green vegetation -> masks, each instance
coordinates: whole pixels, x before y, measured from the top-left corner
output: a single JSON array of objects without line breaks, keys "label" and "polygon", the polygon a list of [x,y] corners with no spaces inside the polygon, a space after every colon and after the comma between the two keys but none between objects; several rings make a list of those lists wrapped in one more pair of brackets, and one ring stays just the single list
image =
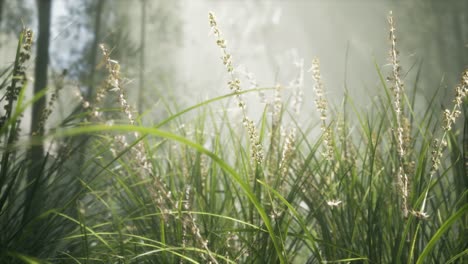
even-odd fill
[{"label": "green vegetation", "polygon": [[[180,111],[167,102],[167,119],[150,126],[141,125],[143,116],[137,115],[127,101],[119,64],[104,45],[100,46],[108,78],[89,101],[82,95],[74,112],[55,127],[46,129],[45,125],[60,91],[42,91],[29,100],[24,97],[27,84],[25,65],[30,56],[32,32],[26,30],[20,35],[16,59],[13,66],[1,74],[2,101],[5,111],[1,120],[0,215],[0,263],[461,263],[467,260],[468,191],[468,126],[467,115],[468,69],[463,73],[452,104],[445,112],[437,106],[437,93],[430,97],[428,110],[420,111],[415,108],[415,94],[405,87],[401,78],[394,24],[390,14],[391,70],[388,79],[377,65],[375,74],[380,78],[381,96],[374,99],[366,112],[344,93],[342,106],[329,106],[321,79],[319,60],[314,60],[311,68],[318,114],[306,124],[300,124],[301,87],[290,97],[283,98],[282,86],[244,90],[235,70],[235,64],[213,14],[209,14],[209,21],[227,71],[231,93],[205,101]],[[21,118],[29,106],[47,94],[52,98],[43,113],[38,127],[43,132],[25,138],[20,132]],[[261,95],[273,91],[274,99],[267,102],[258,121],[250,118],[246,97]],[[43,146],[46,154],[39,160],[30,160],[28,153],[32,146]],[[235,102],[242,117],[232,117],[226,107],[220,109],[217,103],[226,104],[231,100]],[[35,178],[28,177],[32,167],[36,172]],[[455,123],[464,116],[464,125]]]}]

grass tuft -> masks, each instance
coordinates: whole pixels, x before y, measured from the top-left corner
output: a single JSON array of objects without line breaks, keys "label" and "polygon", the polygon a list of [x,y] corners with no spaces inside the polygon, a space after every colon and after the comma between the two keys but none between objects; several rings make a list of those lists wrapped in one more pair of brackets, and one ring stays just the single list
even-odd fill
[{"label": "grass tuft", "polygon": [[[456,89],[452,107],[441,112],[436,105],[437,93],[430,100],[428,109],[420,113],[414,111],[415,92],[405,87],[397,49],[395,22],[391,12],[388,18],[390,30],[390,71],[387,78],[380,67],[375,66],[382,94],[372,100],[370,111],[363,109],[346,93],[340,107],[328,103],[318,58],[313,60],[311,70],[318,118],[300,122],[304,80],[303,61],[297,63],[298,74],[287,86],[259,87],[250,73],[246,76],[253,88],[243,89],[240,76],[244,73],[235,64],[214,14],[210,13],[208,18],[228,79],[229,94],[201,102],[185,109],[178,109],[176,103],[166,102],[166,118],[149,126],[142,123],[146,117],[137,115],[128,98],[120,63],[113,59],[112,51],[101,44],[102,60],[107,77],[92,99],[77,92],[75,109],[54,127],[48,119],[65,77],[52,89],[42,91],[29,100],[25,99],[27,61],[30,56],[32,33],[25,29],[20,35],[15,63],[0,75],[1,102],[6,110],[0,119],[1,158],[0,173],[0,262],[11,263],[342,263],[461,263],[467,259],[467,179],[468,125],[466,119],[468,84],[468,69],[464,71]],[[24,137],[20,130],[21,117],[33,102],[49,94],[53,103],[47,107],[41,126],[43,137]],[[29,164],[27,149],[38,142],[46,146],[46,154],[34,180],[26,177]],[[259,94],[265,106],[257,121],[250,117],[245,98]],[[241,112],[241,120],[227,113],[232,102]],[[464,115],[464,133],[456,122]]]}]

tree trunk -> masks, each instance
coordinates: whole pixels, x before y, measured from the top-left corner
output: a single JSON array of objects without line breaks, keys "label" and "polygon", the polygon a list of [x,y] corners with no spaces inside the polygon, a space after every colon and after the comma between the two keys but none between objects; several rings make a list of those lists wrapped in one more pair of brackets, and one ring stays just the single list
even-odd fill
[{"label": "tree trunk", "polygon": [[140,51],[140,72],[138,104],[138,111],[141,116],[143,109],[144,80],[145,76],[145,50],[146,28],[146,6],[147,2],[146,0],[142,0],[141,7],[141,30]]},{"label": "tree trunk", "polygon": [[[51,0],[37,0],[38,5],[39,25],[39,30],[37,44],[37,54],[35,64],[35,72],[34,95],[47,87],[48,72],[49,50],[50,25],[51,5]],[[33,106],[31,125],[31,133],[40,136],[43,134],[43,130],[41,126],[41,120],[46,103],[46,97],[41,97]]]},{"label": "tree trunk", "polygon": [[100,29],[101,27],[101,15],[104,3],[104,0],[98,0],[96,4],[94,27],[94,36],[92,45],[91,49],[90,62],[89,85],[89,88],[87,96],[87,101],[91,101],[94,100],[95,94],[95,89],[94,87],[95,83],[95,79],[96,61],[98,49]]},{"label": "tree trunk", "polygon": [[0,29],[2,24],[3,12],[4,0],[0,0]]},{"label": "tree trunk", "polygon": [[[35,95],[42,90],[47,87],[47,80],[49,53],[50,22],[51,18],[51,4],[52,0],[37,0],[38,12],[38,19],[39,25],[37,45],[37,54],[35,64],[35,71],[34,94]],[[37,191],[39,188],[40,177],[43,173],[45,161],[44,150],[42,143],[36,143],[31,148],[29,154],[30,165],[28,173],[28,183],[30,186],[27,191],[25,212],[23,216],[23,223],[27,222],[35,213],[40,207],[37,203],[41,203],[41,199],[36,196],[41,194]],[[41,137],[44,133],[43,115],[46,105],[46,98],[43,96],[33,104],[31,120],[31,135],[41,141]]]}]

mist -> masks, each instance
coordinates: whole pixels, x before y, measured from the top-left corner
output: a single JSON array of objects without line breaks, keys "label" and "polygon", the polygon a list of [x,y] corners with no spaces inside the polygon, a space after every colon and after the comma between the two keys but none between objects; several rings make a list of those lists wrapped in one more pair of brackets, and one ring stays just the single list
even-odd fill
[{"label": "mist", "polygon": [[[467,64],[468,36],[466,27],[467,13],[463,1],[449,1],[442,3],[435,1],[350,1],[220,1],[198,0],[194,1],[147,1],[145,8],[147,15],[145,21],[141,21],[141,1],[116,1],[104,4],[103,25],[98,37],[99,42],[110,45],[118,57],[129,83],[127,89],[130,97],[136,99],[136,90],[141,77],[145,86],[145,105],[154,105],[161,97],[174,98],[186,106],[208,97],[227,93],[226,75],[208,23],[208,12],[212,11],[218,18],[221,29],[226,39],[236,68],[242,75],[251,77],[260,87],[286,86],[295,79],[299,71],[304,71],[304,98],[312,98],[311,81],[309,70],[313,58],[319,58],[327,96],[339,105],[345,90],[353,97],[368,100],[380,92],[376,87],[380,84],[377,67],[388,71],[389,30],[387,18],[391,10],[396,22],[399,52],[408,90],[413,87],[419,70],[418,91],[424,97],[441,87],[444,94],[449,92],[458,81],[458,74]],[[90,28],[85,26],[93,21],[93,10],[88,10],[78,1],[57,0],[53,2],[52,37],[50,51],[52,70],[59,72],[66,68],[74,78],[83,78],[82,57],[93,36]],[[145,23],[145,69],[139,69],[138,53],[142,41],[140,26]],[[29,18],[32,28],[36,25],[36,20]],[[5,63],[13,59],[3,55]],[[298,62],[303,62],[303,69],[297,68]],[[245,81],[243,85],[246,90],[250,85]],[[4,45],[15,43],[4,41]]]},{"label": "mist", "polygon": [[466,259],[468,133],[468,0],[378,0],[295,0],[281,1],[267,0],[0,0],[0,203],[0,263],[351,263],[454,263]]}]

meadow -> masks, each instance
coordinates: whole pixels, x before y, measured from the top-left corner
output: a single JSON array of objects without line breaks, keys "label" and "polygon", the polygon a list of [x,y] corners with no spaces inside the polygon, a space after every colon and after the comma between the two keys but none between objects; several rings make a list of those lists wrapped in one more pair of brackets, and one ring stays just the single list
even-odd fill
[{"label": "meadow", "polygon": [[[329,104],[326,85],[322,81],[319,59],[313,59],[311,65],[300,65],[300,75],[287,86],[245,88],[250,80],[236,71],[237,62],[222,34],[222,23],[210,12],[207,23],[212,32],[211,44],[218,46],[221,58],[219,67],[225,67],[228,80],[225,95],[206,100],[185,109],[179,109],[168,100],[165,104],[165,118],[150,125],[142,121],[151,117],[137,112],[128,99],[120,63],[113,59],[112,48],[101,45],[102,72],[107,76],[94,98],[88,98],[77,90],[73,112],[58,123],[48,124],[48,117],[57,110],[55,103],[63,91],[59,82],[29,99],[26,94],[29,84],[27,65],[31,58],[32,32],[26,29],[20,34],[15,62],[0,75],[2,96],[0,188],[0,263],[465,263],[468,258],[468,195],[468,118],[468,69],[461,73],[450,104],[442,107],[439,92],[426,96],[427,109],[416,106],[418,83],[405,83],[398,53],[397,31],[391,12],[389,16],[389,67],[383,69],[376,64],[374,75],[380,79],[379,96],[370,100],[371,107],[362,107],[344,91],[340,105]],[[30,136],[21,131],[21,122],[33,103],[47,95],[49,102],[38,127],[43,133],[32,132]],[[249,97],[259,97],[264,102],[258,119],[249,110]],[[40,145],[45,151],[41,160],[31,160],[31,154]],[[315,105],[316,113],[300,112],[304,103]],[[313,89],[315,98],[303,98],[303,89]],[[303,87],[303,78],[313,78],[314,87]],[[239,115],[229,115],[228,108],[234,105]],[[310,115],[306,123],[300,119],[304,115]]]}]

